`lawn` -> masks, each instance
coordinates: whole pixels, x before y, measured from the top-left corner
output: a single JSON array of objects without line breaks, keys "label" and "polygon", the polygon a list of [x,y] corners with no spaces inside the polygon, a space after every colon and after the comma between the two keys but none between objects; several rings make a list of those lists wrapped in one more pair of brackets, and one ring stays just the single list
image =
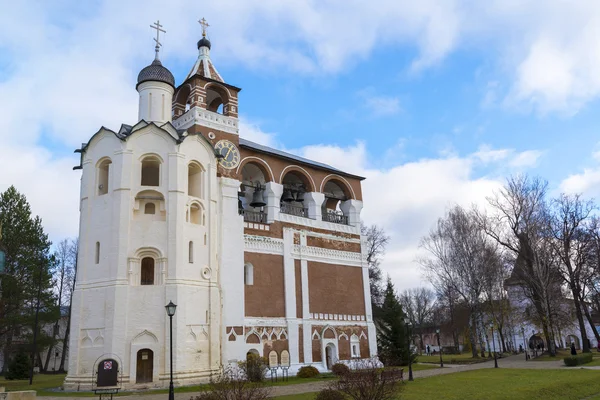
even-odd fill
[{"label": "lawn", "polygon": [[[595,398],[600,395],[600,384],[598,384],[598,372],[591,370],[531,370],[509,369],[484,369],[473,371],[463,372],[416,380],[405,385],[402,394],[398,399],[405,400],[429,399],[444,400],[480,399],[491,400],[501,399],[520,400],[539,400]],[[309,394],[279,397],[278,400],[314,400],[315,393]]]},{"label": "lawn", "polygon": [[564,357],[570,356],[570,350],[558,350],[557,353],[556,357],[551,357],[549,353],[545,353],[535,358],[530,359],[533,361],[555,361],[560,360],[562,361]]},{"label": "lawn", "polygon": [[[0,387],[4,386],[7,391],[37,390],[38,396],[80,397],[98,397],[91,392],[66,392],[56,391],[55,389],[61,387],[65,378],[65,374],[48,375],[42,374],[34,376],[33,386],[29,386],[29,380],[15,380],[11,381],[7,380],[3,377],[0,377]],[[287,382],[282,381],[280,376],[277,382],[271,382],[270,378],[267,379],[267,386],[277,386],[290,385],[302,383],[318,382],[326,380],[332,380],[336,377],[330,373],[325,373],[313,378],[304,378],[290,377]],[[176,393],[197,393],[207,386],[205,385],[195,385],[174,388]],[[437,368],[429,365],[413,365],[413,371],[426,369]],[[168,393],[168,389],[149,390],[148,393],[155,394]],[[123,392],[117,396],[127,396],[133,394],[130,392]]]},{"label": "lawn", "polygon": [[[463,353],[461,354],[444,354],[443,357],[444,363],[452,363],[452,359],[453,360],[458,363],[475,363],[479,362],[488,361],[490,358],[473,358],[471,353]],[[440,358],[439,354],[435,355],[419,355],[416,360],[420,363],[427,363],[440,364]]]}]

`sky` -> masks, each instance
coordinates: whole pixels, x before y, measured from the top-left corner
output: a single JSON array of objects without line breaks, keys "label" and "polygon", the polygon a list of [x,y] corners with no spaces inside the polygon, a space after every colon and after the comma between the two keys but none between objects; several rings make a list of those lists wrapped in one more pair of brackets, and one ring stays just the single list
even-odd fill
[{"label": "sky", "polygon": [[418,263],[420,240],[451,205],[482,204],[510,175],[524,173],[547,179],[552,197],[564,192],[600,196],[600,138],[598,134],[600,109],[600,2],[593,0],[419,0],[314,0],[277,1],[273,0],[165,1],[16,1],[0,0],[0,192],[12,185],[27,196],[34,214],[40,215],[52,242],[77,235],[80,172],[71,170],[80,161],[74,151],[103,125],[116,131],[122,123],[137,123],[136,76],[154,57],[152,22],[159,20],[166,30],[160,57],[180,84],[194,64],[201,28],[197,21],[204,16],[210,25],[211,58],[226,82],[242,88],[239,105],[241,137],[308,157],[364,177],[362,218],[366,224],[379,224],[391,238],[382,266],[399,290],[427,284]]}]

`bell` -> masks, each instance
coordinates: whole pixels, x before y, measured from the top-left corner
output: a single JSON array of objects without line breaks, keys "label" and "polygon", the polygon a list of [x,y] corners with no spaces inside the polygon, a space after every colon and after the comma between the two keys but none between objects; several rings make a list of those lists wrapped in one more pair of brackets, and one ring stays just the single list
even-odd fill
[{"label": "bell", "polygon": [[264,200],[263,195],[263,191],[260,189],[256,189],[253,194],[252,202],[250,204],[251,207],[262,207],[266,205],[266,203]]},{"label": "bell", "polygon": [[290,190],[285,190],[284,192],[281,200],[285,202],[290,202],[294,201],[294,198]]},{"label": "bell", "polygon": [[296,201],[299,202],[303,202],[304,200],[304,192],[301,192],[301,191],[297,193],[296,197]]}]

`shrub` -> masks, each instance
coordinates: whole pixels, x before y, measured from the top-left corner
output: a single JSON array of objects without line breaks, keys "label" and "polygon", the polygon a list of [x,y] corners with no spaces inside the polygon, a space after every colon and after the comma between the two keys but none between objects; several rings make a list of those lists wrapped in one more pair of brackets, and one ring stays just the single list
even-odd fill
[{"label": "shrub", "polygon": [[29,377],[30,365],[30,359],[25,353],[21,351],[15,357],[10,363],[8,372],[6,374],[6,380],[17,380],[26,379]]},{"label": "shrub", "polygon": [[240,368],[245,374],[248,380],[252,382],[260,382],[264,381],[266,372],[268,368],[267,360],[264,358],[252,353],[248,353],[246,361],[243,361],[238,364]]},{"label": "shrub", "polygon": [[564,358],[564,364],[567,366],[575,366],[585,364],[591,362],[593,359],[593,354],[591,353],[583,353],[573,356],[569,356]]},{"label": "shrub", "polygon": [[297,374],[297,377],[302,378],[312,378],[317,376],[320,374],[317,368],[316,368],[312,366],[304,366],[299,369],[299,370]]},{"label": "shrub", "polygon": [[331,384],[330,388],[338,391],[342,393],[348,398],[355,400],[390,400],[398,398],[398,394],[402,388],[399,370],[382,370],[379,366],[379,362],[373,358],[369,360],[361,360],[360,365],[357,365],[357,369],[348,373],[343,376],[336,382]]},{"label": "shrub", "polygon": [[343,393],[342,393],[337,390],[336,390],[328,388],[321,390],[317,395],[315,399],[316,400],[346,400],[346,398]]},{"label": "shrub", "polygon": [[270,396],[270,388],[266,387],[263,382],[250,382],[247,378],[247,376],[240,366],[233,365],[226,367],[221,375],[215,379],[211,379],[209,386],[209,391],[200,393],[199,395],[191,397],[190,400],[242,400],[246,399],[259,400],[267,400]]},{"label": "shrub", "polygon": [[342,376],[349,372],[350,372],[350,368],[345,364],[341,363],[337,363],[332,366],[331,370],[334,375],[338,376]]}]

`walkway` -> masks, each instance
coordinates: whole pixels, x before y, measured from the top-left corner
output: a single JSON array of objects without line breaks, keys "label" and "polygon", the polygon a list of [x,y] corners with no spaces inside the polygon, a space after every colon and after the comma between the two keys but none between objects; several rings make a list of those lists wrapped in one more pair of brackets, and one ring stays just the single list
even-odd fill
[{"label": "walkway", "polygon": [[[559,369],[565,367],[562,360],[552,361],[524,361],[525,356],[521,354],[504,358],[498,360],[498,364],[500,368],[530,369]],[[443,368],[432,369],[417,371],[413,373],[415,379],[481,369],[494,367],[494,360],[480,363],[467,365],[452,364],[448,364]],[[279,396],[306,393],[317,392],[327,386],[331,381],[326,382],[314,382],[273,387],[272,396]],[[165,394],[151,394],[146,392],[134,395],[119,397],[114,399],[129,399],[136,400],[142,398],[145,400],[163,400],[168,396]],[[176,400],[189,400],[193,395],[193,393],[183,393],[174,395]],[[43,397],[44,400],[65,400],[65,397]],[[67,397],[71,400],[89,400],[91,397]],[[408,378],[407,368],[405,368],[405,378]],[[586,367],[590,369],[600,369],[600,367]]]}]

